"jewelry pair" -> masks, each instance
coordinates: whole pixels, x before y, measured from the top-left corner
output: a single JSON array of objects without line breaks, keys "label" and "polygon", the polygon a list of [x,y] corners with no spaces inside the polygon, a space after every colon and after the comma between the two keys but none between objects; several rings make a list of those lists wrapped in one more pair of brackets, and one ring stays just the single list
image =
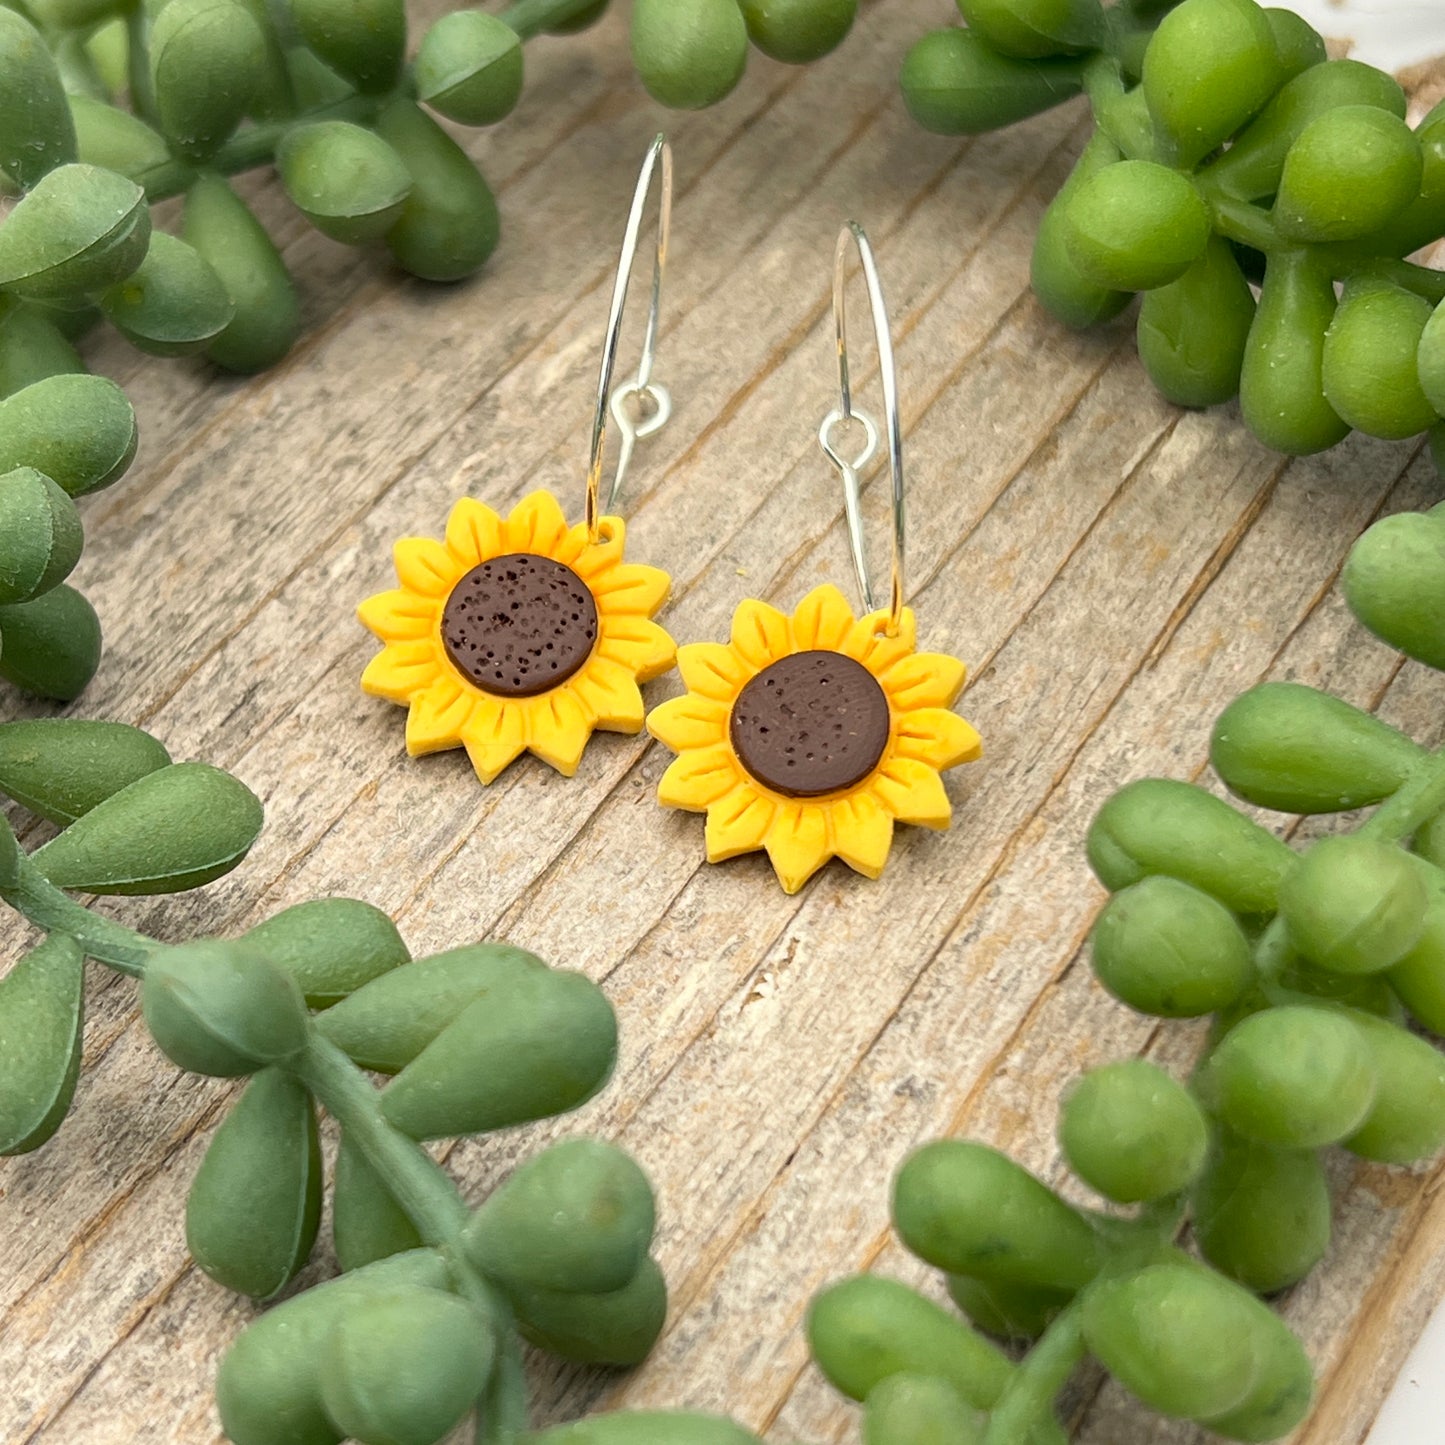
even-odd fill
[{"label": "jewelry pair", "polygon": [[[664,570],[624,560],[626,526],[614,506],[636,442],[658,432],[672,412],[669,392],[653,378],[671,214],[672,157],[661,135],[647,151],[629,215],[602,354],[582,521],[571,525],[551,492],[533,491],[505,517],[470,497],[452,507],[442,541],[410,537],[394,544],[399,588],[370,597],[357,609],[361,622],[386,645],[362,673],[363,691],[407,707],[406,746],[412,756],[464,746],[481,782],[489,783],[525,750],[571,777],[594,730],[651,734],[677,755],[658,785],[662,805],[706,813],[706,855],[710,863],[765,849],[785,891],[793,893],[832,856],[873,879],[884,867],[896,822],[946,829],[952,812],[939,773],[981,755],[978,734],[950,709],[965,684],[965,665],[949,655],[916,651],[916,619],[904,602],[904,498],[901,421],[887,315],[873,253],[861,226],[848,222],[835,246],[833,288],[840,401],[819,427],[820,445],[843,481],[846,522],[864,612],[860,617],[831,583],[812,589],[789,615],[760,600],[742,600],[733,616],[729,642],[676,644],[654,617],[668,599],[671,579]],[[893,521],[888,603],[875,603],[863,539],[859,477],[879,445],[879,427],[851,401],[844,291],[849,245],[859,252],[876,335],[885,407]],[[621,323],[646,200],[655,174],[660,174],[660,202],[649,314],[638,372],[611,390]],[[677,664],[687,691],[647,712],[640,688]],[[601,483],[609,412],[622,436],[619,457],[603,503]],[[864,445],[850,460],[834,441],[851,421],[860,424]]]}]

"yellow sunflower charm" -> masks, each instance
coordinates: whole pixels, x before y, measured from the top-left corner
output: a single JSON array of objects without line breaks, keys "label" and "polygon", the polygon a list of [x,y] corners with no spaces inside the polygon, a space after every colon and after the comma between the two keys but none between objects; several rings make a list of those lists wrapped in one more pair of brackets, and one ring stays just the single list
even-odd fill
[{"label": "yellow sunflower charm", "polygon": [[[842,477],[848,537],[865,615],[857,618],[839,589],[827,584],[809,592],[790,616],[758,600],[743,601],[733,614],[730,643],[684,645],[677,656],[687,693],[654,709],[646,721],[651,734],[678,755],[659,782],[659,801],[666,806],[706,813],[706,857],[712,863],[765,849],[784,891],[792,895],[833,856],[869,878],[879,877],[890,851],[895,822],[947,829],[952,813],[940,772],[981,756],[980,735],[950,709],[964,686],[966,667],[951,655],[917,651],[915,614],[904,605],[904,484],[901,418],[888,320],[874,255],[862,228],[850,221],[841,229],[834,251],[833,294],[839,403],[824,419],[818,433],[823,452]],[[875,608],[863,541],[860,475],[879,444],[879,427],[851,399],[844,296],[849,243],[857,246],[869,298],[885,405],[893,523],[889,606]],[[850,459],[834,443],[840,427],[861,427],[865,445]]]},{"label": "yellow sunflower charm", "polygon": [[706,857],[713,863],[764,848],[786,893],[794,893],[834,855],[868,878],[879,877],[890,849],[895,821],[946,829],[952,813],[939,773],[981,755],[980,736],[949,708],[963,688],[965,665],[948,655],[916,652],[914,613],[903,608],[895,637],[886,636],[887,613],[874,613],[857,620],[841,591],[827,584],[806,595],[790,617],[761,601],[745,600],[735,611],[729,644],[685,644],[677,657],[687,693],[654,709],[646,721],[650,733],[678,755],[660,780],[659,799],[666,806],[706,812]]},{"label": "yellow sunflower charm", "polygon": [[[450,511],[443,540],[404,538],[393,547],[399,588],[370,597],[358,607],[358,618],[386,645],[362,673],[362,690],[407,707],[406,748],[412,756],[464,746],[481,782],[490,783],[525,749],[570,778],[595,728],[636,735],[646,719],[639,686],[673,667],[676,644],[652,618],[668,597],[671,579],[662,569],[624,562],[625,523],[612,512],[636,442],[655,434],[670,417],[671,394],[654,378],[661,292],[670,223],[673,160],[666,139],[658,135],[648,149],[633,195],[604,340],[586,481],[584,522],[569,525],[557,500],[545,490],[529,494],[505,519],[478,501],[463,498]],[[658,228],[647,328],[638,372],[610,390],[624,308],[643,212],[654,174],[660,174]],[[609,410],[620,429],[621,450],[605,497],[601,485]]]},{"label": "yellow sunflower charm", "polygon": [[571,777],[594,729],[636,734],[643,727],[645,712],[639,686],[672,668],[674,641],[652,617],[669,595],[669,577],[658,568],[623,562],[625,526],[620,517],[601,517],[595,543],[585,522],[569,526],[556,499],[544,491],[528,495],[505,519],[478,501],[463,498],[451,509],[443,542],[417,538],[399,540],[393,552],[400,588],[371,596],[357,608],[360,621],[386,645],[362,674],[363,691],[408,707],[406,747],[411,756],[464,746],[481,782],[489,783],[525,749]]}]

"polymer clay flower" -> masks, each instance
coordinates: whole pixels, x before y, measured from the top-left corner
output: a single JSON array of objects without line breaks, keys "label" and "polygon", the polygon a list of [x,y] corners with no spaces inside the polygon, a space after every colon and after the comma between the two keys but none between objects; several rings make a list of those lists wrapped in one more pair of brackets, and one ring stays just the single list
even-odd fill
[{"label": "polymer clay flower", "polygon": [[915,651],[915,614],[903,608],[896,637],[885,636],[885,612],[856,619],[841,591],[827,584],[805,595],[791,617],[760,601],[744,601],[734,614],[730,644],[686,644],[677,657],[688,692],[655,708],[647,718],[648,731],[678,755],[659,783],[659,800],[667,806],[706,813],[706,851],[710,863],[765,848],[785,892],[792,893],[834,855],[871,879],[879,876],[889,853],[895,822],[945,829],[952,816],[940,771],[980,757],[980,736],[950,709],[967,675],[963,663],[947,655]]},{"label": "polymer clay flower", "polygon": [[371,596],[357,608],[360,621],[386,645],[363,672],[363,691],[408,707],[405,745],[412,756],[464,746],[481,782],[488,783],[526,749],[568,777],[574,773],[594,728],[634,735],[643,728],[645,709],[638,686],[670,669],[676,656],[674,640],[651,618],[669,595],[670,577],[658,568],[623,562],[625,527],[620,517],[602,517],[595,542],[584,524],[569,526],[555,497],[540,490],[523,499],[505,519],[475,499],[457,501],[448,518],[444,542],[409,537],[395,543],[394,557],[400,588]]}]

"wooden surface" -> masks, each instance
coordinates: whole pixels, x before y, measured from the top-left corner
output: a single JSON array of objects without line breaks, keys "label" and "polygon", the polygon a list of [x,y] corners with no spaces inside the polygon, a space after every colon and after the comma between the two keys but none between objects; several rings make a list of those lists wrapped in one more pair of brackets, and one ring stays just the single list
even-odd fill
[{"label": "wooden surface", "polygon": [[[576,1117],[450,1150],[449,1163],[474,1198],[543,1137],[597,1130],[632,1148],[656,1181],[673,1316],[652,1361],[628,1378],[537,1367],[540,1419],[603,1404],[727,1409],[777,1442],[856,1439],[854,1417],[808,1365],[799,1322],[813,1289],[859,1267],[925,1280],[887,1232],[887,1177],[909,1146],[946,1133],[992,1140],[1057,1176],[1052,1134],[1059,1088],[1083,1066],[1143,1050],[1182,1070],[1198,1036],[1135,1017],[1102,994],[1079,951],[1102,896],[1082,862],[1084,827],[1110,789],[1139,775],[1201,776],[1210,719],[1232,694],[1267,675],[1325,684],[1435,744],[1445,729],[1440,682],[1355,628],[1332,584],[1350,541],[1374,515],[1436,499],[1430,465],[1411,448],[1353,441],[1317,461],[1287,462],[1252,443],[1233,410],[1185,415],[1155,397],[1134,358],[1128,318],[1081,338],[1048,321],[1026,289],[1030,236],[1085,133],[1075,108],[969,143],[923,135],[905,117],[894,84],[901,49],[949,11],[941,0],[887,0],[868,8],[843,52],[803,72],[755,59],[737,94],[700,116],[661,113],[631,79],[620,15],[585,39],[529,46],[531,86],[516,117],[468,141],[501,195],[505,239],[481,281],[449,290],[418,286],[304,228],[269,182],[255,191],[304,289],[309,333],[284,366],[247,382],[97,344],[93,363],[128,387],[145,439],[132,475],[85,506],[88,544],[77,578],[105,619],[107,659],[75,713],[142,722],[183,757],[234,769],[266,802],[268,826],[243,868],[199,894],[104,908],[166,938],[239,930],[295,900],[344,891],[389,909],[417,953],[496,935],[601,980],[621,1015],[623,1060],[609,1089]],[[983,731],[986,759],[949,776],[957,824],[944,836],[904,829],[879,884],[832,864],[795,899],[783,896],[763,858],[705,866],[699,818],[659,810],[652,795],[668,755],[645,740],[599,736],[571,782],[528,759],[483,791],[460,753],[408,761],[399,711],[358,691],[372,643],[352,617],[355,601],[389,583],[390,540],[437,533],[457,494],[503,505],[544,484],[579,511],[596,358],[624,209],[647,139],[665,125],[675,145],[679,181],[660,373],[677,401],[672,424],[639,455],[627,502],[633,556],[673,571],[676,597],[662,619],[680,640],[720,637],[745,594],[789,605],[821,579],[852,589],[837,484],[813,438],[830,398],[828,258],[839,221],[855,215],[874,239],[894,320],[910,464],[910,584],[923,646],[959,653],[974,670],[959,710]],[[184,1193],[229,1090],[172,1070],[139,1025],[132,982],[94,974],[78,1105],[52,1144],[0,1171],[0,1442],[77,1445],[217,1439],[211,1385],[219,1353],[253,1312],[190,1266],[181,1233]],[[1339,1159],[1337,1242],[1326,1264],[1286,1305],[1323,1372],[1319,1409],[1300,1443],[1358,1442],[1445,1282],[1443,1177]],[[1089,1445],[1195,1441],[1086,1380],[1077,1396]]]}]

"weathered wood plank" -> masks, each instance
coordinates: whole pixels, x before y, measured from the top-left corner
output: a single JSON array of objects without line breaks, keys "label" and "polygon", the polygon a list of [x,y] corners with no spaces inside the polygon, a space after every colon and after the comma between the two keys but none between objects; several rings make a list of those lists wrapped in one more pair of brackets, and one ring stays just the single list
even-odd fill
[{"label": "weathered wood plank", "polygon": [[[857,214],[877,246],[893,313],[909,447],[911,580],[925,645],[958,651],[976,664],[962,711],[984,731],[988,759],[949,780],[959,819],[949,835],[903,835],[878,885],[831,866],[796,900],[777,892],[765,863],[702,864],[700,820],[660,812],[652,795],[667,756],[641,739],[600,738],[570,782],[526,761],[483,792],[459,756],[405,760],[399,713],[356,692],[370,644],[350,617],[355,600],[385,583],[391,538],[436,530],[459,491],[504,504],[542,484],[576,500],[611,252],[642,145],[663,118],[631,85],[618,16],[591,47],[546,47],[523,114],[471,144],[503,191],[507,234],[484,282],[437,297],[292,227],[288,249],[324,321],[278,373],[222,387],[150,362],[126,373],[152,438],[131,479],[89,506],[90,543],[80,579],[107,617],[112,655],[78,712],[143,719],[177,751],[232,766],[265,799],[271,824],[243,870],[200,894],[158,903],[101,905],[167,936],[236,929],[318,891],[364,895],[392,911],[419,952],[494,932],[603,979],[623,1023],[623,1056],[611,1089],[574,1118],[449,1150],[459,1181],[476,1197],[540,1139],[594,1129],[631,1146],[658,1183],[674,1315],[653,1362],[626,1381],[543,1367],[535,1379],[542,1419],[600,1400],[729,1409],[781,1442],[848,1439],[852,1417],[807,1366],[799,1325],[811,1289],[870,1264],[922,1280],[886,1233],[886,1177],[910,1144],[946,1131],[989,1137],[1057,1177],[1051,1130],[1059,1089],[1082,1065],[1143,1049],[1183,1070],[1197,1032],[1135,1019],[1102,995],[1078,954],[1100,896],[1082,863],[1082,830],[1107,789],[1143,772],[1198,773],[1213,712],[1260,675],[1303,676],[1438,736],[1440,686],[1355,630],[1327,582],[1374,509],[1419,504],[1434,485],[1403,449],[1352,442],[1325,459],[1287,465],[1252,445],[1231,413],[1181,417],[1151,393],[1132,354],[1127,317],[1089,338],[1061,335],[1027,295],[1027,248],[1041,209],[1081,139],[1072,110],[967,144],[919,135],[895,101],[897,37],[939,21],[930,0],[883,0],[840,56],[802,73],[757,63],[736,98],[711,113],[668,118],[680,174],[661,368],[678,404],[671,426],[638,456],[628,511],[634,553],[675,573],[667,623],[681,640],[718,636],[744,594],[789,604],[820,579],[851,587],[835,483],[812,438],[829,398],[828,253],[837,222]],[[228,1092],[160,1064],[135,1019],[132,985],[109,979],[93,989],[82,1097],[58,1144],[0,1171],[0,1440],[204,1442],[217,1436],[209,1383],[224,1345],[251,1312],[189,1266],[180,1229],[185,1190]],[[1301,1442],[1356,1438],[1440,1289],[1438,1177],[1341,1168],[1340,1248],[1288,1306],[1326,1370],[1319,1417]],[[1083,1438],[1123,1445],[1175,1438],[1106,1389],[1091,1404]],[[285,210],[273,186],[259,197],[269,217]]]}]

